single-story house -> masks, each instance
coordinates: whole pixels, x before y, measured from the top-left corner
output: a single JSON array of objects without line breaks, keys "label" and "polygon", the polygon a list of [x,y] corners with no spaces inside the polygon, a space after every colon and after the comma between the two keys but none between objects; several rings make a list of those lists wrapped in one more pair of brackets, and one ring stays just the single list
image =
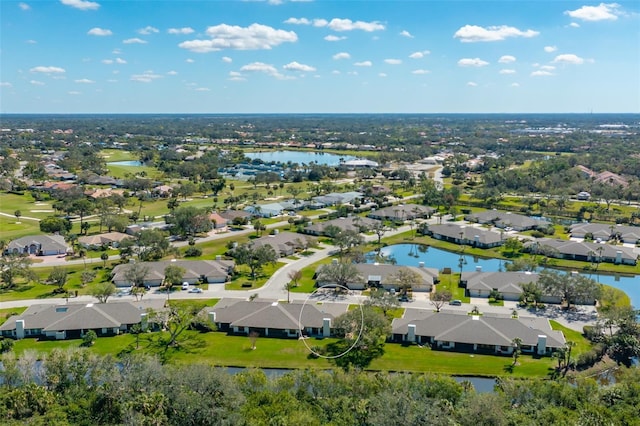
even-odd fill
[{"label": "single-story house", "polygon": [[280,203],[268,203],[270,204],[253,205],[247,206],[244,210],[254,216],[268,218],[282,215],[286,208]]},{"label": "single-story house", "polygon": [[64,236],[60,235],[35,235],[18,238],[10,242],[5,250],[5,254],[28,254],[41,256],[56,255],[65,255],[73,250],[70,248],[65,241]]},{"label": "single-story house", "polygon": [[311,245],[312,241],[307,237],[291,232],[277,232],[277,229],[275,234],[265,236],[252,240],[251,243],[254,247],[259,247],[263,245],[270,245],[273,247],[280,257],[285,257],[306,249]]},{"label": "single-story house", "polygon": [[[219,331],[235,334],[249,335],[249,333],[256,332],[262,337],[297,338],[302,336],[329,337],[332,333],[332,322],[337,315],[336,309],[325,309],[325,305],[317,305],[313,303],[304,304],[300,302],[282,303],[275,301],[251,301],[228,299],[223,299],[213,307],[206,308],[210,321],[214,323]],[[345,305],[340,308],[346,312],[347,306]]]},{"label": "single-story house", "polygon": [[541,225],[547,225],[548,222],[534,219],[530,217],[509,212],[503,212],[495,210],[489,210],[487,211],[465,215],[465,220],[482,224],[491,224],[499,228],[511,228],[519,232],[538,228]]},{"label": "single-story house", "polygon": [[632,248],[602,243],[588,242],[579,242],[564,240],[545,238],[540,238],[533,241],[529,241],[524,244],[524,250],[533,253],[538,253],[543,246],[555,249],[556,255],[554,256],[559,258],[589,262],[605,262],[617,264],[623,264],[636,265],[638,256]]},{"label": "single-story house", "polygon": [[[235,262],[231,260],[215,259],[217,260],[179,260],[147,262],[139,262],[149,269],[148,270],[144,280],[144,286],[157,287],[162,285],[165,276],[164,272],[167,266],[178,266],[186,270],[181,280],[190,284],[194,284],[201,281],[207,283],[224,283],[228,281],[233,273]],[[133,283],[126,277],[128,269],[132,267],[132,263],[117,265],[112,272],[112,282],[118,287],[129,287]]]},{"label": "single-story house", "polygon": [[618,238],[625,243],[636,245],[640,240],[640,227],[637,227],[625,225],[613,225],[594,223],[577,223],[570,226],[570,233],[572,238],[585,238],[588,234],[595,240],[599,239],[603,241],[607,241],[614,238]]},{"label": "single-story house", "polygon": [[431,207],[414,204],[400,204],[382,208],[371,212],[368,216],[373,219],[384,220],[402,221],[420,218],[430,218],[434,211]]},{"label": "single-story house", "polygon": [[505,355],[511,355],[514,349],[512,341],[516,338],[522,339],[521,352],[542,355],[548,355],[565,346],[566,341],[562,331],[553,331],[547,318],[521,317],[515,318],[485,313],[481,315],[468,315],[464,313],[421,311],[407,310],[403,318],[395,318],[392,323],[392,341],[428,344],[435,349]]},{"label": "single-story house", "polygon": [[78,237],[78,243],[84,247],[90,249],[98,249],[102,247],[107,246],[114,248],[117,248],[121,242],[125,239],[132,238],[131,235],[119,232],[109,232],[105,233],[93,235]]},{"label": "single-story house", "polygon": [[247,221],[250,221],[252,217],[252,214],[246,211],[240,210],[227,210],[219,212],[219,215],[223,218],[227,220],[227,223],[231,223],[233,222],[235,218],[239,217]]},{"label": "single-story house", "polygon": [[374,168],[379,166],[378,162],[366,159],[355,159],[351,160],[345,161],[340,164],[340,166],[352,169],[359,168]]},{"label": "single-story house", "polygon": [[85,190],[84,193],[85,195],[94,199],[105,198],[110,197],[114,195],[124,196],[124,189],[101,188],[95,188],[93,189]]},{"label": "single-story house", "polygon": [[[474,271],[472,272],[463,272],[461,278],[461,285],[465,288],[469,297],[475,297],[488,298],[490,293],[494,290],[499,292],[503,296],[504,300],[518,301],[522,293],[522,284],[531,283],[537,283],[540,274],[526,271],[510,272],[490,272]],[[558,304],[562,301],[559,296],[543,295],[541,301],[544,303],[551,303]]]},{"label": "single-story house", "polygon": [[318,236],[325,234],[325,230],[330,226],[334,226],[344,231],[347,230],[354,230],[358,232],[365,232],[371,229],[379,221],[371,219],[355,216],[350,216],[348,217],[342,217],[327,221],[308,225],[303,230],[303,232],[309,234]]},{"label": "single-story house", "polygon": [[[397,281],[398,272],[402,269],[407,269],[415,273],[418,281],[411,283],[411,290],[419,292],[428,292],[432,290],[433,285],[438,282],[439,271],[435,268],[416,267],[386,264],[369,264],[363,263],[354,265],[359,272],[359,276],[353,281],[348,283],[347,286],[350,290],[363,290],[370,287],[379,288],[383,288],[387,290],[400,290],[401,283]],[[331,286],[337,283],[333,283],[317,280],[316,284],[318,287],[323,286]]]},{"label": "single-story house", "polygon": [[428,232],[433,238],[458,244],[462,244],[480,248],[490,248],[502,245],[504,241],[500,233],[473,226],[469,226],[447,223],[441,224],[429,225]]},{"label": "single-story house", "polygon": [[213,225],[213,229],[218,232],[223,232],[227,230],[228,223],[229,221],[216,212],[213,212],[209,214],[209,219],[212,223]]},{"label": "single-story house", "polygon": [[20,339],[27,337],[32,337],[50,339],[65,339],[80,338],[91,329],[99,336],[105,336],[116,335],[127,331],[135,324],[140,324],[147,312],[127,302],[114,302],[100,304],[73,304],[57,305],[53,304],[39,305],[32,305],[20,315],[13,316],[0,326],[0,332],[2,336]]},{"label": "single-story house", "polygon": [[357,200],[362,198],[364,194],[360,192],[354,192],[333,193],[329,193],[324,195],[318,196],[312,198],[312,202],[317,206],[323,207],[337,205],[353,203]]}]

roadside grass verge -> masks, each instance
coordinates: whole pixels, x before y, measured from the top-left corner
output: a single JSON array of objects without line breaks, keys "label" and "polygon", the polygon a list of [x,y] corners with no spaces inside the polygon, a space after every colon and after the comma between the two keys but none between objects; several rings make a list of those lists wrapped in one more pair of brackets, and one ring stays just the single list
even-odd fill
[{"label": "roadside grass verge", "polygon": [[452,301],[457,299],[465,303],[470,303],[470,298],[465,295],[465,289],[458,286],[460,278],[460,273],[444,274],[441,273],[439,276],[440,282],[436,286],[436,292],[446,290],[450,291],[452,296]]},{"label": "roadside grass verge", "polygon": [[[238,275],[233,281],[225,284],[225,290],[251,290],[258,289],[263,286],[272,275],[280,268],[286,265],[284,262],[277,262],[274,264],[268,264],[264,266],[260,274],[258,274],[255,280],[252,279],[249,267],[245,265],[237,265],[236,268]],[[244,283],[246,285],[251,284],[251,286],[242,287]]]}]

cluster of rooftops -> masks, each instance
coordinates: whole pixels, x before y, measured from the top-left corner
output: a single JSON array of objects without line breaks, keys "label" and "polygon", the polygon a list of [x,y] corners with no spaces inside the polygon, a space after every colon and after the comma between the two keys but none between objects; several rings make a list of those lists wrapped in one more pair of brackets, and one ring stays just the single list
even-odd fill
[{"label": "cluster of rooftops", "polygon": [[[512,342],[516,337],[522,340],[521,351],[547,355],[566,345],[562,332],[552,330],[549,321],[543,318],[488,314],[469,315],[465,312],[445,311],[437,313],[427,309],[406,309],[404,317],[392,320],[392,333],[388,338],[389,342],[429,345],[435,349],[500,354],[510,354],[513,350]],[[139,325],[144,329],[154,329],[152,311],[161,314],[164,309],[164,301],[156,299],[143,302],[114,302],[99,304],[81,304],[77,303],[32,305],[24,313],[10,317],[0,328],[2,336],[20,339],[25,338],[60,339],[79,338],[92,329],[99,336],[112,336],[128,332],[135,325]],[[203,313],[218,331],[234,335],[248,335],[252,332],[264,337],[289,338],[313,337],[324,338],[335,336],[337,331],[334,327],[335,319],[348,310],[347,304],[325,302],[321,303],[307,303],[299,302],[285,303],[269,300],[222,299],[215,306],[206,308]]]}]

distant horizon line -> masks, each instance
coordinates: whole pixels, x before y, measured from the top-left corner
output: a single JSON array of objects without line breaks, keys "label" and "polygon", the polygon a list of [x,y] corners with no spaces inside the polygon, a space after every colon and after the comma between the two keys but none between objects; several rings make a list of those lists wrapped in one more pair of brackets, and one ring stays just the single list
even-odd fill
[{"label": "distant horizon line", "polygon": [[239,116],[248,115],[586,115],[640,115],[640,112],[0,112],[0,116],[68,116],[73,115],[78,116],[101,115],[209,115]]}]

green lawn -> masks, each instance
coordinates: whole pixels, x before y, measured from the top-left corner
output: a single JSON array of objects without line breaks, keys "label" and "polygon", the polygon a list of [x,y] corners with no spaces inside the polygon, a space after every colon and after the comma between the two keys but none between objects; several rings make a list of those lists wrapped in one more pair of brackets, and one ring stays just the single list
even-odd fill
[{"label": "green lawn", "polygon": [[[292,339],[258,338],[255,350],[251,350],[251,343],[248,337],[238,336],[228,336],[219,332],[203,333],[188,331],[186,348],[179,350],[169,350],[166,358],[172,363],[190,363],[196,359],[200,362],[218,366],[231,366],[265,368],[330,368],[331,364],[325,359],[310,359],[309,352],[303,341]],[[387,343],[383,357],[374,361],[370,367],[371,370],[426,372],[461,375],[488,376],[545,377],[551,372],[554,364],[551,358],[536,359],[525,354],[519,358],[519,364],[511,370],[512,358],[504,357],[437,351],[415,345],[407,346]],[[121,336],[98,338],[93,346],[87,349],[99,354],[118,354],[135,350],[135,336],[127,334]],[[19,355],[26,350],[34,350],[46,353],[55,348],[80,347],[81,340],[56,341],[38,341],[31,339],[23,339],[15,343],[14,349]],[[140,336],[140,347],[137,351],[144,353],[156,353],[148,341],[155,333],[148,333]],[[308,339],[304,341],[310,346],[325,346],[335,339]]]},{"label": "green lawn", "polygon": [[450,290],[452,296],[452,300],[456,299],[460,300],[464,303],[470,303],[470,297],[465,296],[465,292],[464,288],[460,288],[458,285],[460,278],[460,273],[446,274],[441,273],[439,277],[440,281],[436,286],[436,291]]},{"label": "green lawn", "polygon": [[[266,282],[277,270],[286,264],[281,262],[276,262],[276,264],[267,264],[258,275],[255,281],[250,277],[250,269],[245,265],[239,265],[235,267],[239,275],[234,280],[229,283],[225,284],[225,290],[246,290],[257,289],[263,286]],[[243,282],[251,284],[251,287],[242,287]]]},{"label": "green lawn", "polygon": [[587,352],[592,349],[592,345],[588,339],[581,333],[566,327],[553,320],[549,320],[550,324],[553,330],[562,331],[564,335],[567,342],[571,341],[577,344],[572,351],[572,356],[575,355],[576,356],[583,352]]},{"label": "green lawn", "polygon": [[0,239],[7,241],[29,235],[40,234],[39,224],[37,221],[22,219],[17,223],[15,217],[0,216]]},{"label": "green lawn", "polygon": [[116,149],[104,149],[100,151],[100,155],[104,158],[106,162],[113,162],[122,161],[137,160],[136,153],[128,151]]},{"label": "green lawn", "polygon": [[4,323],[9,317],[14,315],[18,315],[25,311],[28,307],[15,307],[17,308],[12,308],[0,309],[0,325]]}]

